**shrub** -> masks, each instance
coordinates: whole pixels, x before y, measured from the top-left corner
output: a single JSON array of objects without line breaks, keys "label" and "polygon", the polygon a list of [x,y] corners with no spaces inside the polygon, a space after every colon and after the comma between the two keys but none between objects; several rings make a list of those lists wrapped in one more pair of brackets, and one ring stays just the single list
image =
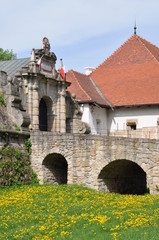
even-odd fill
[{"label": "shrub", "polygon": [[34,183],[38,183],[38,179],[36,174],[33,171],[31,167],[30,162],[29,156],[26,152],[22,152],[22,151],[18,149],[14,149],[14,148],[9,146],[0,149],[0,185],[3,186],[19,185],[26,184]]}]

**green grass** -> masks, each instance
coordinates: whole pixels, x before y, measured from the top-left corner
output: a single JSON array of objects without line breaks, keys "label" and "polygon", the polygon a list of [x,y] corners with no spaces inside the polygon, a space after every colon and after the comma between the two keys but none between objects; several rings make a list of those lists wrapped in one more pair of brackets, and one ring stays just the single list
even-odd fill
[{"label": "green grass", "polygon": [[10,187],[0,189],[0,239],[4,240],[7,239],[27,239],[25,240],[34,239],[58,239],[89,240],[95,239],[98,240],[117,240],[115,239],[138,240],[151,239],[158,240],[159,238],[159,196],[144,195],[144,196],[123,195],[115,194],[108,194],[99,192],[82,187],[65,185],[58,186],[48,185],[44,185],[42,186],[34,186]]}]

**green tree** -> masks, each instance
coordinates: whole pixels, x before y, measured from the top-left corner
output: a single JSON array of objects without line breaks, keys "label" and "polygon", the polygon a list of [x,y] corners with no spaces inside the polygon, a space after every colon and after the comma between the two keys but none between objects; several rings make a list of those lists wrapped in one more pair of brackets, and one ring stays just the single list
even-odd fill
[{"label": "green tree", "polygon": [[16,54],[14,54],[12,50],[10,52],[7,48],[7,50],[2,50],[4,49],[0,48],[0,60],[11,60],[16,59]]}]

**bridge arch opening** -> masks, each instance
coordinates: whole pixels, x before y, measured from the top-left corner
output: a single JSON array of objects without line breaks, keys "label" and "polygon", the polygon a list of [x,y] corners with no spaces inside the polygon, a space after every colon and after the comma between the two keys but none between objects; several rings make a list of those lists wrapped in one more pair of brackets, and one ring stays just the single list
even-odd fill
[{"label": "bridge arch opening", "polygon": [[53,103],[51,98],[47,96],[42,97],[39,103],[39,130],[42,131],[51,131],[53,127],[53,124],[54,116],[52,108],[53,108]]},{"label": "bridge arch opening", "polygon": [[146,174],[142,168],[137,164],[131,161],[127,160],[117,160],[110,163],[102,169],[98,177],[98,189],[101,191],[109,192],[113,192],[123,194],[145,194],[146,192],[146,184],[147,186],[146,179]]},{"label": "bridge arch opening", "polygon": [[47,155],[45,159],[44,159],[42,164],[43,168],[43,176],[44,182],[47,181],[45,182],[58,185],[63,184],[67,184],[67,177],[68,165],[66,159],[60,154],[56,153],[52,153],[52,154]]}]

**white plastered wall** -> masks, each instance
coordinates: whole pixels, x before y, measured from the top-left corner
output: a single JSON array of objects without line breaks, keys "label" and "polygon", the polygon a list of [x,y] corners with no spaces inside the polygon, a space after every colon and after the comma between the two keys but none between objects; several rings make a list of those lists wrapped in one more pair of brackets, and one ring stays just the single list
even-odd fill
[{"label": "white plastered wall", "polygon": [[157,127],[157,121],[159,118],[159,106],[153,106],[129,107],[114,108],[113,112],[112,109],[100,108],[101,107],[92,106],[88,104],[82,104],[81,106],[82,112],[83,110],[82,121],[83,121],[89,124],[91,128],[91,134],[96,134],[105,135],[109,132],[112,132],[120,130],[126,130],[127,128],[127,121],[130,121],[135,120],[137,123],[137,129],[148,128],[152,128]]},{"label": "white plastered wall", "polygon": [[124,107],[116,109],[115,108],[113,112],[110,108],[108,111],[108,126],[109,131],[122,130],[126,130],[126,125],[127,121],[132,120],[137,120],[137,129],[140,129],[150,127],[157,127],[157,120],[159,117],[159,106],[155,105],[157,106],[150,106],[136,107],[124,108]]}]

